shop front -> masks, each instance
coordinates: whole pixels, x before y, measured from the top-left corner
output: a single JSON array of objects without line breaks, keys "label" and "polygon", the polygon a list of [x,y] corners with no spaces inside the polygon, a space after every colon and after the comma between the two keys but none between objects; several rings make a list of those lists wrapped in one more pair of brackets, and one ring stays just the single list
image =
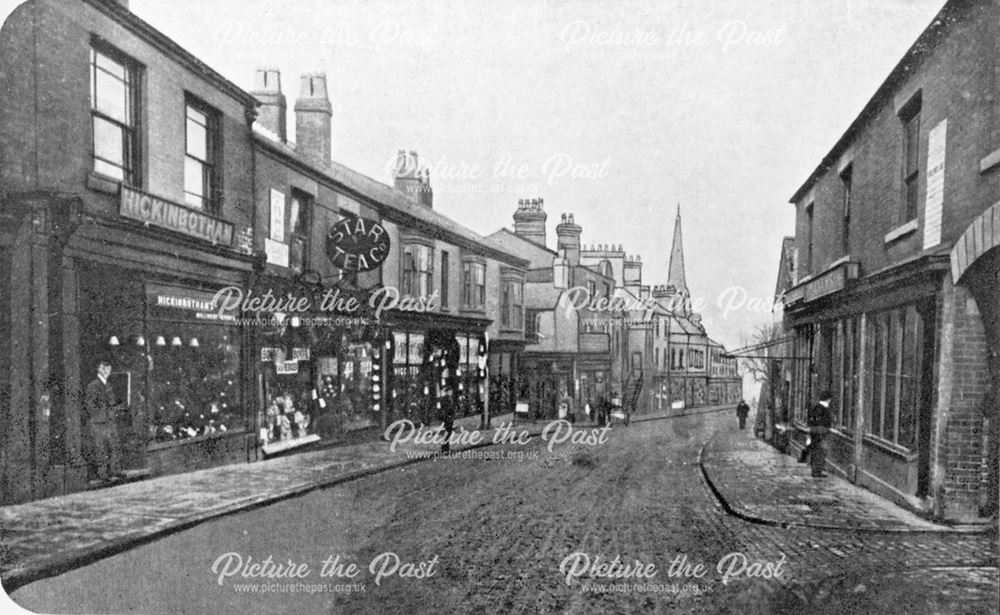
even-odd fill
[{"label": "shop front", "polygon": [[588,361],[581,361],[578,368],[579,382],[576,398],[576,407],[571,411],[578,412],[583,411],[589,406],[592,412],[598,408],[601,400],[606,399],[610,401],[615,399],[624,400],[623,392],[612,387],[608,366],[600,362]]},{"label": "shop front", "polygon": [[528,418],[535,420],[552,420],[559,417],[560,402],[567,399],[573,399],[576,387],[575,369],[576,363],[575,355],[557,354],[527,353],[523,358],[518,399],[528,403]]},{"label": "shop front", "polygon": [[935,401],[938,303],[942,272],[939,262],[927,262],[848,285],[841,284],[809,302],[793,301],[786,309],[793,333],[791,370],[790,415],[798,430],[790,439],[794,450],[803,448],[807,411],[823,390],[833,393],[831,436],[827,439],[830,465],[840,474],[889,498],[918,508],[930,493],[932,432],[932,414]]},{"label": "shop front", "polygon": [[[345,441],[362,437],[362,432],[384,427],[382,408],[384,358],[391,349],[387,330],[360,313],[321,312],[311,310],[302,314],[267,312],[257,318],[257,410],[255,414],[258,441],[264,455],[271,455],[318,441],[330,442]],[[319,299],[327,290],[346,294],[354,291],[290,283],[282,279],[269,279],[260,285],[276,295],[310,298],[312,305],[320,305]]]},{"label": "shop front", "polygon": [[443,421],[451,411],[455,417],[479,415],[485,417],[487,410],[487,369],[489,357],[484,321],[465,322],[461,319],[436,319],[439,326],[424,328],[412,318],[396,314],[391,320],[388,353],[391,360],[387,366],[388,380],[386,384],[388,421],[407,419],[418,425],[432,425]]},{"label": "shop front", "polygon": [[168,473],[246,459],[249,425],[242,370],[247,344],[235,312],[218,310],[213,298],[220,288],[172,279],[151,279],[140,271],[89,263],[79,267],[80,361],[83,384],[92,380],[99,361],[110,361],[113,370],[108,380],[124,410],[118,414],[118,430],[125,473]]},{"label": "shop front", "polygon": [[509,414],[514,412],[519,388],[520,359],[523,351],[523,343],[516,345],[498,342],[493,342],[490,349],[489,360],[489,381],[491,415],[495,417]]}]

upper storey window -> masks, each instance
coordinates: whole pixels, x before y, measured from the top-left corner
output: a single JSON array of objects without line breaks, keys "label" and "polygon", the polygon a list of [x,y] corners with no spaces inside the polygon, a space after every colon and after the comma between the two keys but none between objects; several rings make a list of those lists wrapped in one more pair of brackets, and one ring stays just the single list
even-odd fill
[{"label": "upper storey window", "polygon": [[139,136],[137,114],[139,103],[138,81],[139,66],[131,59],[117,51],[102,44],[91,47],[90,68],[92,130],[93,144],[93,171],[131,186],[139,186]]},{"label": "upper storey window", "polygon": [[218,171],[219,167],[218,160],[219,145],[218,130],[218,113],[203,103],[188,96],[185,119],[186,127],[184,173],[185,203],[194,208],[214,212],[218,211]]}]

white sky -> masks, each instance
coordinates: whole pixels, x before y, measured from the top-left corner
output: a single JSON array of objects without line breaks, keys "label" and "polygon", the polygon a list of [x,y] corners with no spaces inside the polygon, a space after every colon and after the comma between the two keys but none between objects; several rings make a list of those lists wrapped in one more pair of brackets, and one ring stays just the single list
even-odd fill
[{"label": "white sky", "polygon": [[[415,149],[431,167],[436,209],[484,235],[508,225],[518,198],[543,196],[548,213],[550,245],[560,212],[574,212],[586,243],[624,244],[627,252],[642,255],[646,284],[665,283],[675,206],[681,203],[688,282],[693,294],[706,300],[705,322],[710,334],[733,349],[754,324],[771,319],[768,313],[734,310],[724,319],[719,297],[728,287],[742,286],[750,297],[770,299],[775,283],[781,238],[792,233],[793,211],[787,200],[829,150],[945,0],[802,0],[530,1],[480,2],[472,0],[417,1],[131,0],[131,10],[248,91],[257,66],[279,67],[291,113],[302,72],[325,71],[333,105],[333,158],[389,184],[388,166],[397,149]],[[599,172],[599,178],[549,177],[556,165],[568,162]],[[494,167],[506,157],[512,168],[526,166],[526,178],[494,177]],[[0,0],[0,16],[6,16],[17,2]]]}]

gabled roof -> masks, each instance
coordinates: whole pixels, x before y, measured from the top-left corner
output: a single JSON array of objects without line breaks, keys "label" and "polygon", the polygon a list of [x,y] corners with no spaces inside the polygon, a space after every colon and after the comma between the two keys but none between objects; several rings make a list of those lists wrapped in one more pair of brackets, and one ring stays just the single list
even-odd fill
[{"label": "gabled roof", "polygon": [[[648,302],[652,304],[649,308],[635,309],[628,310],[630,318],[634,319],[640,315],[644,316],[651,312],[656,315],[665,316],[671,315],[657,302]],[[615,287],[615,294],[624,297],[622,298],[630,304],[637,304],[643,300],[625,287]]]},{"label": "gabled roof", "polygon": [[529,239],[525,238],[506,228],[502,228],[487,237],[503,249],[515,255],[528,261],[532,269],[551,268],[553,259],[559,254],[558,253]]},{"label": "gabled roof", "polygon": [[795,238],[786,236],[782,242],[778,273],[775,291],[775,297],[780,297],[793,285],[795,277]]},{"label": "gabled roof", "polygon": [[671,328],[671,333],[678,332],[688,334],[705,334],[705,331],[702,325],[696,324],[687,317],[674,314],[671,317],[674,323],[675,321],[679,327],[679,331],[676,331]]},{"label": "gabled roof", "polygon": [[560,299],[565,291],[564,289],[554,287],[550,282],[536,282],[526,281],[524,287],[524,293],[525,309],[530,309],[551,310],[557,307]]}]

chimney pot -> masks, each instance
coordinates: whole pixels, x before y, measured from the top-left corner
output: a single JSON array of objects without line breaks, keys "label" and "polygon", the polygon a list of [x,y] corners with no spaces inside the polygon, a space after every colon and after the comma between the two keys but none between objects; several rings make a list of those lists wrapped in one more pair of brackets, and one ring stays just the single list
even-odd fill
[{"label": "chimney pot", "polygon": [[521,198],[518,202],[518,208],[514,215],[514,230],[516,235],[542,246],[546,246],[546,224],[547,216],[544,212],[538,197],[533,198]]}]

